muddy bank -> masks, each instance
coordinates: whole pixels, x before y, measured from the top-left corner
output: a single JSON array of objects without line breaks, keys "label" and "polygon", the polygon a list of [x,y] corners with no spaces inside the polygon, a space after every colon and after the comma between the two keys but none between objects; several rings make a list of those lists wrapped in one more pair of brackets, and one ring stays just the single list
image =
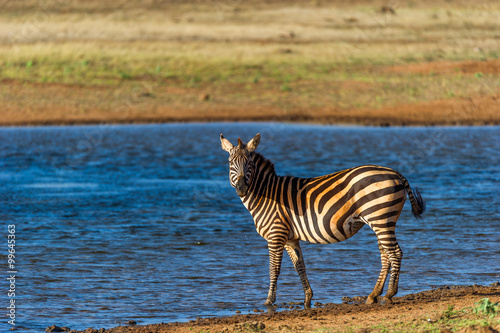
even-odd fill
[{"label": "muddy bank", "polygon": [[473,309],[480,300],[488,298],[492,304],[500,302],[500,283],[496,282],[489,286],[447,286],[394,298],[394,304],[384,306],[376,304],[368,305],[364,304],[365,297],[344,298],[343,304],[322,304],[316,303],[312,309],[304,310],[301,306],[298,310],[296,304],[289,304],[294,310],[273,311],[269,309],[266,313],[246,314],[239,314],[228,317],[199,319],[184,323],[166,323],[146,325],[141,325],[124,318],[123,325],[110,329],[90,328],[82,332],[92,333],[103,332],[121,333],[126,332],[142,333],[155,332],[258,332],[307,332],[324,329],[335,331],[357,331],[361,332],[382,331],[396,327],[401,331],[425,331],[429,330],[444,331],[457,331],[472,332],[480,329],[486,332],[497,332],[500,328],[500,317],[497,310],[496,316],[487,316],[475,313]]}]

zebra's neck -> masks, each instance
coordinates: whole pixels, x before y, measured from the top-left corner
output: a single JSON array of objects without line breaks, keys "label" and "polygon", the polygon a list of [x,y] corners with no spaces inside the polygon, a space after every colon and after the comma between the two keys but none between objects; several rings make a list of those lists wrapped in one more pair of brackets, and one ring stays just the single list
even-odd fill
[{"label": "zebra's neck", "polygon": [[274,164],[259,153],[253,153],[254,171],[251,183],[249,185],[249,192],[242,200],[247,209],[251,210],[253,203],[257,202],[264,196],[274,195],[269,187],[273,184],[277,182],[279,178],[275,171]]}]

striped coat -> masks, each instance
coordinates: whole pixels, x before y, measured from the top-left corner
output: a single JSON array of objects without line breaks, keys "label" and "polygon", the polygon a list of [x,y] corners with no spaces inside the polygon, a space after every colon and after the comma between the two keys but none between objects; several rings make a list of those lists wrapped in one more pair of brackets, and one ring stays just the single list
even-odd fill
[{"label": "striped coat", "polygon": [[320,177],[304,178],[277,175],[273,164],[255,150],[260,140],[260,134],[245,145],[238,138],[239,146],[234,146],[221,135],[222,148],[230,153],[230,182],[253,217],[257,231],[268,243],[270,258],[270,287],[266,304],[274,303],[276,295],[276,286],[284,250],[288,252],[301,279],[305,294],[305,306],[310,307],[312,291],[307,278],[299,241],[323,244],[339,242],[349,238],[355,234],[366,224],[373,229],[377,237],[381,255],[382,269],[374,290],[367,299],[367,303],[374,303],[382,292],[387,275],[391,274],[388,291],[382,301],[390,303],[397,290],[402,253],[395,236],[395,226],[408,194],[415,217],[419,217],[425,209],[424,203],[418,191],[413,192],[405,177],[393,169],[374,165],[359,166]]}]

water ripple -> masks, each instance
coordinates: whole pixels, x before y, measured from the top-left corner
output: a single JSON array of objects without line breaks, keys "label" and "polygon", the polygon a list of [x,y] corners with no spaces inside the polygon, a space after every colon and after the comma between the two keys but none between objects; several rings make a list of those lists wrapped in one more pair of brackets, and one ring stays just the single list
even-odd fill
[{"label": "water ripple", "polygon": [[[429,206],[423,221],[414,220],[407,205],[398,222],[398,238],[405,254],[400,282],[400,294],[423,290],[438,285],[488,284],[499,279],[500,212],[499,127],[369,128],[259,123],[195,124],[0,128],[0,215],[5,224],[16,224],[19,248],[19,321],[27,332],[43,330],[53,324],[84,330],[91,324],[97,327],[113,327],[118,320],[133,319],[142,324],[173,321],[185,321],[202,316],[217,316],[262,309],[268,286],[268,252],[266,242],[256,234],[252,219],[228,183],[227,155],[220,148],[219,135],[222,131],[227,138],[248,140],[258,132],[263,134],[259,150],[274,162],[278,173],[309,177],[328,173],[357,165],[375,163],[399,169],[414,186],[418,186]],[[339,302],[343,296],[366,295],[371,292],[381,266],[375,237],[369,228],[363,228],[355,237],[345,242],[327,246],[304,244],[303,250],[316,302]],[[302,301],[303,294],[299,279],[288,259],[284,257],[277,302]],[[81,141],[90,137],[101,138],[82,151]]]}]

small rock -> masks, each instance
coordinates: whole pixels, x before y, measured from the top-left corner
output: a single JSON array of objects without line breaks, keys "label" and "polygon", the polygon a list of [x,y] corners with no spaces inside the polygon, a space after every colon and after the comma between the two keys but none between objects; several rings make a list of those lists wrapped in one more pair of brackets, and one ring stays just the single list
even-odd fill
[{"label": "small rock", "polygon": [[388,6],[383,6],[380,8],[380,12],[384,14],[390,14],[395,15],[396,13],[394,9],[392,7]]},{"label": "small rock", "polygon": [[254,321],[252,322],[247,322],[236,324],[235,327],[237,331],[241,330],[246,331],[260,331],[264,329],[265,327],[265,325],[261,322]]},{"label": "small rock", "polygon": [[240,310],[236,310],[235,313],[240,314],[241,314],[241,311]]},{"label": "small rock", "polygon": [[468,326],[470,327],[466,327],[459,331],[459,333],[473,333],[471,332],[478,333],[494,333],[499,332],[490,326]]},{"label": "small rock", "polygon": [[86,333],[99,333],[97,329],[89,328],[88,328],[82,332]]},{"label": "small rock", "polygon": [[150,92],[143,92],[139,94],[138,93],[138,97],[153,97],[153,94]]},{"label": "small rock", "polygon": [[359,22],[358,21],[358,19],[354,17],[350,17],[342,19],[344,20],[344,22],[352,24],[353,23]]},{"label": "small rock", "polygon": [[210,95],[207,93],[203,93],[205,94],[201,94],[199,97],[200,101],[208,101],[210,99]]},{"label": "small rock", "polygon": [[72,330],[68,327],[61,327],[54,325],[51,326],[46,328],[46,332],[69,332]]},{"label": "small rock", "polygon": [[258,329],[261,330],[265,329],[265,324],[261,322],[257,322],[253,325]]},{"label": "small rock", "polygon": [[127,325],[133,326],[137,324],[137,322],[133,320],[130,320],[124,323]]},{"label": "small rock", "polygon": [[260,322],[251,322],[249,323],[245,323],[244,327],[245,326],[253,330],[263,330],[265,327],[264,323]]},{"label": "small rock", "polygon": [[282,38],[293,38],[297,35],[292,31],[288,31],[290,32],[287,32],[279,34],[279,37]]}]

